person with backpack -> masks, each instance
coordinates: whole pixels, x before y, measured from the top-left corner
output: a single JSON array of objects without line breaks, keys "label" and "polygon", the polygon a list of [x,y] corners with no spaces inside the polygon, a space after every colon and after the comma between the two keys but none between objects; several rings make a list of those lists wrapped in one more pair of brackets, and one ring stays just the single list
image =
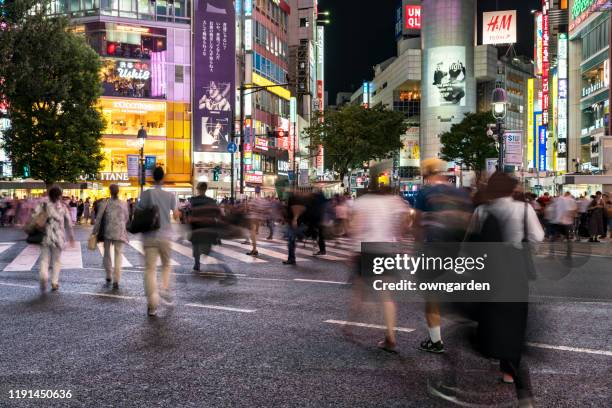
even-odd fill
[{"label": "person with backpack", "polygon": [[[167,304],[171,304],[172,300],[170,292],[171,262],[171,253],[170,242],[168,238],[171,233],[171,224],[170,213],[176,221],[181,217],[177,207],[177,201],[174,194],[162,189],[164,171],[162,167],[156,167],[153,172],[154,187],[142,193],[137,208],[142,210],[157,209],[159,217],[159,229],[143,232],[143,243],[145,255],[145,265],[144,284],[147,301],[147,313],[150,318],[156,316],[160,298]],[[162,263],[161,280],[161,290],[158,291],[156,267],[158,258],[160,258]]]},{"label": "person with backpack", "polygon": [[57,291],[59,288],[59,276],[61,265],[61,253],[65,246],[67,235],[70,245],[74,246],[74,236],[69,208],[62,202],[62,189],[58,186],[52,186],[48,192],[48,199],[38,204],[32,216],[32,220],[42,227],[43,238],[41,244],[40,275],[40,288],[43,293],[46,291],[48,282],[48,272],[50,264],[52,265],[51,282],[52,291]]}]

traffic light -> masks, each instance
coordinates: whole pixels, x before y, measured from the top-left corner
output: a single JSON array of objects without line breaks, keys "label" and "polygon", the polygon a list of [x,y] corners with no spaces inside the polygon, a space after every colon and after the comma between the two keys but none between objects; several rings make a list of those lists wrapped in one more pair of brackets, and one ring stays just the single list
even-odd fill
[{"label": "traffic light", "polygon": [[221,168],[220,166],[216,166],[213,170],[213,181],[218,182],[219,180],[219,176],[221,172]]},{"label": "traffic light", "polygon": [[23,174],[24,178],[29,178],[30,176],[30,168],[28,164],[27,164],[23,166]]}]

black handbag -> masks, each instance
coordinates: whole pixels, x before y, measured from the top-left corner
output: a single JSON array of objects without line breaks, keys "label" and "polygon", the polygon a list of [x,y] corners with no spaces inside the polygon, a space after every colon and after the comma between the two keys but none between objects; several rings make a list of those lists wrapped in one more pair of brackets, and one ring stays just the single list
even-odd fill
[{"label": "black handbag", "polygon": [[127,229],[132,234],[148,232],[154,231],[160,229],[160,219],[159,208],[154,205],[152,207],[143,209],[138,207],[134,208],[134,212]]},{"label": "black handbag", "polygon": [[30,244],[41,244],[44,238],[45,234],[43,231],[42,231],[37,230],[32,232],[27,235],[26,242]]},{"label": "black handbag", "polygon": [[107,199],[107,201],[103,211],[102,216],[100,220],[100,224],[99,229],[97,235],[97,242],[103,242],[105,239],[105,226],[106,210],[109,203]]}]

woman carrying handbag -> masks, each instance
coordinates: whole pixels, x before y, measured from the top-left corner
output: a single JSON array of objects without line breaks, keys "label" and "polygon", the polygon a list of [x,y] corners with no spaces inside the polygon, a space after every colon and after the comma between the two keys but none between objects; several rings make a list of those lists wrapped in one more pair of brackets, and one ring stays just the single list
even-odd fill
[{"label": "woman carrying handbag", "polygon": [[[105,271],[107,284],[112,283],[113,290],[118,290],[121,277],[121,273],[123,254],[123,245],[128,242],[128,236],[126,228],[129,218],[129,213],[127,202],[123,201],[118,198],[119,188],[115,183],[109,186],[111,197],[100,204],[99,209],[99,215],[96,220],[88,246],[91,249],[96,247],[98,242],[104,242],[103,264]],[[114,256],[111,256],[111,245],[114,252]]]}]

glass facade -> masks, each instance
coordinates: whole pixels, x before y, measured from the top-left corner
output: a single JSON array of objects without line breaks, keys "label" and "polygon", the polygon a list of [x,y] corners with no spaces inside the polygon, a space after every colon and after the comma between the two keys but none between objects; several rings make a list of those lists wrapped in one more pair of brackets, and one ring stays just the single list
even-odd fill
[{"label": "glass facade", "polygon": [[190,0],[159,0],[155,1],[145,0],[52,0],[49,5],[49,13],[53,15],[61,14],[73,18],[96,16],[107,16],[154,21],[161,21],[188,24],[190,23],[190,9],[191,5]]}]

